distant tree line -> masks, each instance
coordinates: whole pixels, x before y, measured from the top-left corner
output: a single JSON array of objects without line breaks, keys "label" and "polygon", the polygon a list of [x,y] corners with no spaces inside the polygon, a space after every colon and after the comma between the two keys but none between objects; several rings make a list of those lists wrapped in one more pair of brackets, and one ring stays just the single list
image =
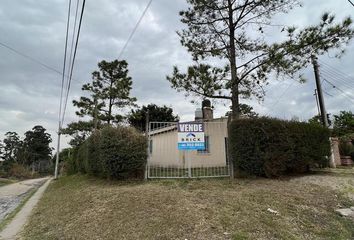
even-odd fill
[{"label": "distant tree line", "polygon": [[4,139],[0,143],[0,157],[2,161],[0,165],[0,176],[12,175],[8,172],[10,172],[14,165],[22,167],[26,169],[30,169],[40,171],[45,169],[38,169],[40,164],[44,165],[48,168],[51,164],[52,149],[49,145],[52,141],[50,134],[46,132],[46,129],[41,126],[34,126],[33,128],[25,133],[22,139],[17,132],[7,132]]},{"label": "distant tree line", "polygon": [[[332,135],[336,136],[337,137],[342,137],[347,135],[354,134],[354,114],[350,111],[339,111],[341,112],[337,115],[333,115],[333,118],[330,118],[330,114],[328,114],[328,119],[330,124],[332,128]],[[323,125],[321,118],[318,114],[307,121],[310,123],[319,125]]]}]

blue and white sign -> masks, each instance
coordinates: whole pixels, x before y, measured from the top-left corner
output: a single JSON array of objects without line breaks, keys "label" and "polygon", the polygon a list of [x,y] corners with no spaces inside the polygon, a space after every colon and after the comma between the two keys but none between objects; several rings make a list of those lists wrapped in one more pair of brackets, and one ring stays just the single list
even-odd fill
[{"label": "blue and white sign", "polygon": [[204,124],[202,123],[196,123],[193,122],[189,123],[178,123],[178,149],[181,150],[204,150],[205,148],[204,128]]}]

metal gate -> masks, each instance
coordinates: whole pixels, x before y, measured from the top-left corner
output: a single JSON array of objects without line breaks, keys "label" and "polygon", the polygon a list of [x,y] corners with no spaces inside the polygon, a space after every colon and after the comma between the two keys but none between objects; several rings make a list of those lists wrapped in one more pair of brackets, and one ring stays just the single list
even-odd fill
[{"label": "metal gate", "polygon": [[177,145],[177,122],[150,122],[148,128],[148,149],[147,178],[204,178],[225,177],[229,177],[231,168],[227,155],[227,120],[214,121],[204,122],[205,146],[205,150],[183,151],[178,150]]}]

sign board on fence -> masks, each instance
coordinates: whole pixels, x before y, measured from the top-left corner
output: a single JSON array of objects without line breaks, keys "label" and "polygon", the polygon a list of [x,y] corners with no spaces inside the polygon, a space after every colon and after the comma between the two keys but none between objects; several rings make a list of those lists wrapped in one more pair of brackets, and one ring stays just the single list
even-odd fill
[{"label": "sign board on fence", "polygon": [[204,123],[199,123],[191,122],[189,123],[178,123],[178,149],[181,150],[204,150],[205,148],[204,127]]}]

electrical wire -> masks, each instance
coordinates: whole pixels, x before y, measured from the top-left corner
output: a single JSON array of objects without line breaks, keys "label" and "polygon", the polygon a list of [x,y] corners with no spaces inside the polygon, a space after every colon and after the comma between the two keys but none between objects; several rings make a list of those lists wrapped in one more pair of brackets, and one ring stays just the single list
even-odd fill
[{"label": "electrical wire", "polygon": [[354,79],[348,79],[348,77],[346,77],[342,76],[335,72],[325,68],[323,68],[322,71],[323,72],[332,76],[349,87],[354,88]]},{"label": "electrical wire", "polygon": [[59,123],[59,127],[58,131],[60,135],[61,128],[61,124],[62,125],[60,120],[62,112],[63,98],[64,87],[65,77],[66,68],[67,52],[68,41],[69,33],[70,20],[71,10],[71,0],[69,0],[68,14],[67,19],[66,33],[65,42],[64,55],[63,64],[62,79],[61,83],[60,100],[59,113],[58,117]]},{"label": "electrical wire", "polygon": [[152,2],[152,0],[150,0],[147,5],[139,19],[132,31],[127,40],[121,51],[118,56],[118,59],[122,59],[121,58],[128,45],[136,31],[145,15],[150,6]]},{"label": "electrical wire", "polygon": [[[77,0],[76,3],[75,17],[73,27],[72,37],[71,42],[70,53],[69,62],[68,66],[71,66],[72,62],[73,51],[74,47],[74,42],[76,34],[77,21],[78,17],[78,13],[80,0]],[[69,88],[68,87],[69,81],[69,77],[67,77],[67,79],[65,89]],[[71,67],[69,67],[66,75],[69,76],[71,71]]]},{"label": "electrical wire", "polygon": [[347,1],[354,7],[354,2],[353,2],[350,0]]},{"label": "electrical wire", "polygon": [[343,90],[335,85],[335,84],[326,79],[323,79],[335,89],[340,92],[344,95],[351,101],[354,103],[354,99],[348,94]]},{"label": "electrical wire", "polygon": [[272,107],[275,107],[280,101],[287,92],[296,82],[297,81],[293,81],[283,92],[272,105]]},{"label": "electrical wire", "polygon": [[327,70],[322,69],[321,71],[322,71],[321,75],[325,77],[331,78],[331,79],[336,81],[336,82],[341,84],[339,85],[342,85],[353,90],[354,90],[354,86],[344,81],[336,75],[332,73],[325,71]]},{"label": "electrical wire", "polygon": [[79,23],[78,29],[76,37],[75,48],[71,66],[70,73],[69,77],[67,90],[66,95],[65,102],[62,119],[61,123],[63,125],[65,118],[66,109],[67,107],[68,97],[70,90],[72,79],[73,71],[76,57],[78,46],[80,34],[82,23],[83,16],[85,7],[86,0],[83,0]]},{"label": "electrical wire", "polygon": [[[352,85],[354,81],[354,77],[349,75],[350,74],[345,73],[330,65],[322,61],[320,61],[322,68],[323,69],[328,72],[331,72],[332,74],[337,76],[337,75],[341,76],[340,80],[350,85],[351,83]],[[324,65],[325,68],[323,68]]]},{"label": "electrical wire", "polygon": [[0,42],[0,46],[1,46],[10,50],[18,55],[19,55],[31,61],[40,65],[45,68],[50,70],[60,75],[62,75],[62,73],[61,71],[42,62],[41,61],[34,58],[12,47],[2,42]]}]

